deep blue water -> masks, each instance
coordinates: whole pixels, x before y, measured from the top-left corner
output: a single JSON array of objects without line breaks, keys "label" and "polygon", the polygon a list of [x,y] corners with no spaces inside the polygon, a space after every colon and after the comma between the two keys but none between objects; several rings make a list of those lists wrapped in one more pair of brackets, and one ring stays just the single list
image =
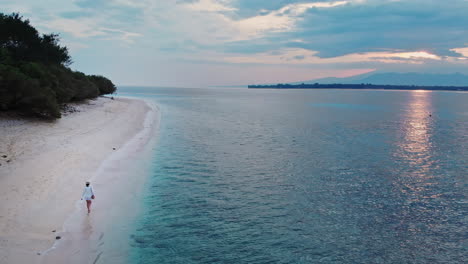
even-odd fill
[{"label": "deep blue water", "polygon": [[187,89],[153,88],[121,88],[122,95],[141,96],[155,101],[161,109],[161,123],[150,179],[144,197],[144,209],[129,240],[133,250],[128,263],[464,263],[468,261],[466,243],[467,237],[468,93],[439,92],[317,90]]}]

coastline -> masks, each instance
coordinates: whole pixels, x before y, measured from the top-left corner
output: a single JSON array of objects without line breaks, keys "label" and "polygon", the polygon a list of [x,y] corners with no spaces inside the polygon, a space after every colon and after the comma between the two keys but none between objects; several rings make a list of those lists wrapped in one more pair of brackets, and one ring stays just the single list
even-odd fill
[{"label": "coastline", "polygon": [[[106,210],[111,206],[117,191],[120,199],[131,201],[132,196],[121,192],[123,187],[141,188],[145,177],[125,178],[124,170],[136,164],[130,160],[150,146],[149,142],[157,129],[159,111],[155,106],[145,100],[116,97],[114,101],[104,96],[86,103],[76,105],[78,112],[69,114],[54,122],[48,122],[25,120],[1,119],[0,126],[2,137],[0,144],[0,154],[8,156],[0,161],[0,200],[0,263],[55,263],[54,259],[66,257],[66,250],[53,250],[59,246],[71,249],[74,241],[73,230],[78,220],[82,220],[84,204],[79,202],[84,181],[91,180],[96,190],[96,200],[93,206],[97,213],[101,209],[100,215],[93,211],[89,217],[84,217],[90,226],[104,222],[104,218],[108,218],[112,211]],[[87,253],[83,250],[77,257]],[[60,236],[61,240],[56,240],[56,236]],[[133,167],[132,171],[139,168]]]}]

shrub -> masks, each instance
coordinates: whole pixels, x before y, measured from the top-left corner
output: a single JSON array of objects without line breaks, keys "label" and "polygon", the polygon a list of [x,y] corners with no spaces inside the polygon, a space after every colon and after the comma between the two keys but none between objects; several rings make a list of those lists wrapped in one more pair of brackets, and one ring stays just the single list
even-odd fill
[{"label": "shrub", "polygon": [[[54,118],[59,118],[60,116],[59,106],[56,100],[55,92],[50,87],[42,85],[40,81],[42,72],[35,72],[35,78],[30,77],[18,68],[7,65],[0,64],[0,88],[1,108],[4,110],[12,109],[31,115]],[[35,64],[24,67],[29,69],[38,70]]]},{"label": "shrub", "polygon": [[115,92],[116,90],[116,88],[114,84],[108,79],[102,76],[92,75],[90,76],[89,76],[91,81],[95,84],[96,84],[99,90],[99,94],[102,95],[107,94],[111,94]]}]

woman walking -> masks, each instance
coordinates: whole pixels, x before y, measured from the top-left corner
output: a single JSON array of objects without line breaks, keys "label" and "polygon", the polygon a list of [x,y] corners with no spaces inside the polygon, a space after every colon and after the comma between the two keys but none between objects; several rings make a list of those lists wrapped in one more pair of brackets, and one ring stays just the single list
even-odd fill
[{"label": "woman walking", "polygon": [[85,199],[86,201],[88,211],[88,215],[89,214],[91,210],[90,211],[92,201],[95,197],[95,195],[93,189],[90,185],[90,183],[91,182],[87,181],[85,186],[83,192],[81,199],[81,200]]}]

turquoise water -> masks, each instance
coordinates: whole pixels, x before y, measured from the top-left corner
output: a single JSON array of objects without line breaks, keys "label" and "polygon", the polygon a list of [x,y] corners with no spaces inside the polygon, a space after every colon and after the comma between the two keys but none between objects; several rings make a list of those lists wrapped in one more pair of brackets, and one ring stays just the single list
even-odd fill
[{"label": "turquoise water", "polygon": [[130,263],[467,263],[467,207],[468,93],[439,92],[313,90],[181,89],[157,88],[120,88],[122,94],[149,98],[158,104],[162,112],[158,142],[155,150],[151,177],[142,201],[144,209],[129,240],[131,247]]}]

